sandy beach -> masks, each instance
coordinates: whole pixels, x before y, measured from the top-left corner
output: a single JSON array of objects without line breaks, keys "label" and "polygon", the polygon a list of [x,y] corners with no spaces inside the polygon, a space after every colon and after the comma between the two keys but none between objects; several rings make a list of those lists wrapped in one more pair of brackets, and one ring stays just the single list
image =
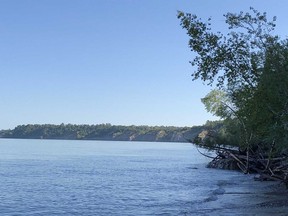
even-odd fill
[{"label": "sandy beach", "polygon": [[258,216],[267,215],[288,215],[288,190],[286,190],[285,186],[279,182],[268,181],[264,182],[256,181],[254,179],[254,175],[243,175],[241,176],[233,176],[228,179],[218,180],[217,184],[218,188],[212,191],[212,193],[207,195],[207,198],[204,203],[198,205],[197,215],[260,215]]}]

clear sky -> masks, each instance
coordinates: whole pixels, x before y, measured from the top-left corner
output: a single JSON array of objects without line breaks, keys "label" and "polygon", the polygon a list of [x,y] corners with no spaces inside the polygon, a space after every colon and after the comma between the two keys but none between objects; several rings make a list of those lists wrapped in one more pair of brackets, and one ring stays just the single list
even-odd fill
[{"label": "clear sky", "polygon": [[188,62],[193,56],[188,47],[188,37],[176,18],[177,10],[194,13],[204,18],[212,17],[215,30],[222,30],[225,25],[223,13],[230,12],[248,11],[250,6],[278,17],[277,33],[284,37],[288,34],[287,24],[288,18],[288,0],[282,0],[129,0],[0,0],[0,129],[13,128],[20,124],[58,124],[62,123],[83,124],[91,124],[108,123],[120,125],[157,125],[190,126],[204,124],[208,119],[216,119],[206,112],[200,100],[211,90],[200,81],[192,82],[191,75],[193,69]]}]

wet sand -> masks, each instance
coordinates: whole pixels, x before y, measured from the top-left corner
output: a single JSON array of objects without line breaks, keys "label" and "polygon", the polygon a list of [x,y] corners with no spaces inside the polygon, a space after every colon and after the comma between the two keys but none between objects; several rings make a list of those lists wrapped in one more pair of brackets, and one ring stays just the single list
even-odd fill
[{"label": "wet sand", "polygon": [[217,188],[212,191],[207,197],[203,203],[197,205],[197,210],[195,215],[252,215],[266,216],[275,215],[288,215],[288,190],[286,190],[285,186],[279,182],[274,182],[270,181],[266,182],[254,181],[254,175],[243,175],[239,176],[234,176],[228,179],[218,180],[217,183]]}]

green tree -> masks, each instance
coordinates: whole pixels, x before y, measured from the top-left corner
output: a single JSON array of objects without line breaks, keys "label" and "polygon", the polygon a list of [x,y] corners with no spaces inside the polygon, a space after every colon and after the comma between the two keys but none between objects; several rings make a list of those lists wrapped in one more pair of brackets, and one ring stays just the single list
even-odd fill
[{"label": "green tree", "polygon": [[224,130],[222,130],[222,141],[225,142],[225,139],[234,135],[239,141],[238,146],[245,145],[248,150],[256,146],[260,145],[270,151],[278,152],[286,148],[288,144],[288,119],[288,44],[287,40],[281,41],[277,35],[273,35],[273,31],[275,27],[276,17],[269,21],[267,17],[266,13],[261,13],[250,7],[250,13],[245,13],[241,12],[238,14],[228,13],[224,15],[229,30],[227,34],[212,31],[211,26],[211,17],[206,22],[191,13],[178,12],[178,18],[180,19],[181,25],[186,30],[189,37],[189,46],[196,56],[191,62],[195,69],[192,75],[193,80],[200,79],[210,86],[215,85],[218,90],[214,90],[201,100],[205,105],[208,111],[224,119]]}]

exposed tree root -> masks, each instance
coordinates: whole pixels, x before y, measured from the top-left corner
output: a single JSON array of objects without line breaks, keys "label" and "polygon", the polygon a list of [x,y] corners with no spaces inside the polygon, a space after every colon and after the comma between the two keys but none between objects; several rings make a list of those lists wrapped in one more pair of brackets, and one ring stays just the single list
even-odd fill
[{"label": "exposed tree root", "polygon": [[245,173],[257,173],[254,180],[264,181],[271,180],[275,181],[275,180],[283,182],[288,188],[288,160],[287,156],[268,157],[270,155],[265,155],[258,152],[249,152],[249,157],[247,157],[246,151],[238,151],[234,149],[225,148],[221,147],[213,147],[216,151],[217,155],[208,165],[207,167],[214,168],[228,169],[239,170]]}]

